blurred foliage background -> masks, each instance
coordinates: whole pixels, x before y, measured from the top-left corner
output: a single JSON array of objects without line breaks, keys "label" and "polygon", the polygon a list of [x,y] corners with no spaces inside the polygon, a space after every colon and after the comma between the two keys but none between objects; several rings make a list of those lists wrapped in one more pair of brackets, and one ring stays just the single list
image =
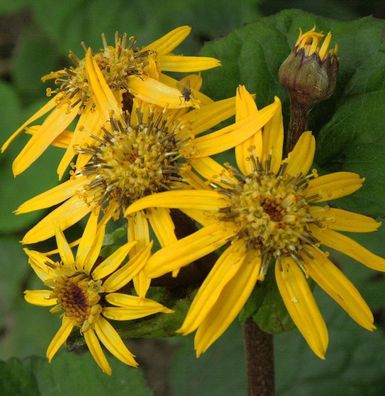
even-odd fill
[{"label": "blurred foliage background", "polygon": [[[227,1],[177,0],[152,1],[148,0],[67,0],[59,3],[46,0],[0,0],[0,144],[29,115],[45,101],[45,86],[39,81],[42,75],[66,65],[68,49],[82,56],[81,40],[96,49],[101,46],[100,33],[104,32],[111,41],[115,30],[137,36],[139,45],[147,43],[179,25],[187,24],[193,26],[193,33],[178,50],[185,54],[197,54],[206,42],[219,39],[204,46],[203,53],[216,56],[223,61],[223,68],[206,73],[205,91],[214,98],[233,96],[237,83],[245,83],[263,105],[277,95],[282,98],[287,117],[288,98],[277,80],[278,67],[288,54],[300,27],[307,29],[315,25],[325,31],[331,29],[340,45],[341,68],[336,95],[312,113],[311,126],[318,140],[317,163],[321,170],[350,170],[360,172],[367,180],[365,188],[353,198],[344,199],[344,207],[369,214],[380,219],[384,217],[385,64],[384,21],[371,19],[353,21],[366,15],[385,18],[385,2],[378,0],[326,0],[321,2],[270,0]],[[17,216],[11,213],[21,202],[56,184],[57,149],[51,149],[30,169],[14,180],[10,164],[28,138],[24,136],[19,138],[0,159],[0,393],[6,395],[97,395],[114,394],[175,396],[182,395],[245,395],[247,389],[243,352],[241,326],[237,323],[199,360],[195,359],[191,337],[162,340],[132,340],[128,344],[138,357],[141,367],[135,371],[112,359],[113,375],[109,378],[100,372],[88,354],[62,351],[50,366],[44,358],[46,347],[59,325],[58,320],[45,309],[28,305],[22,300],[23,290],[39,286],[28,267],[19,241],[24,232],[45,213]],[[316,289],[316,296],[329,327],[331,340],[326,361],[321,361],[312,354],[296,329],[275,337],[276,382],[278,395],[383,395],[385,391],[385,326],[385,278],[366,269],[351,260],[334,255],[335,259],[358,287],[373,309],[378,329],[373,335],[356,326],[343,311]],[[385,257],[385,229],[375,234],[361,236],[358,240]],[[316,14],[320,17],[295,11],[268,17],[288,7],[296,8]],[[344,22],[336,22],[321,17],[331,18]]]}]

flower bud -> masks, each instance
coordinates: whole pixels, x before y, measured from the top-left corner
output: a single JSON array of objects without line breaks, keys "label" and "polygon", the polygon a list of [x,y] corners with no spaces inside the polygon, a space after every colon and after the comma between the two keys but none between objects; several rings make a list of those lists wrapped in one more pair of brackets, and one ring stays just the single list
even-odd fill
[{"label": "flower bud", "polygon": [[279,76],[280,82],[288,91],[292,100],[306,107],[311,108],[314,104],[330,97],[333,93],[335,89],[338,69],[339,64],[337,54],[338,47],[336,44],[333,49],[329,49],[329,47],[332,36],[330,31],[322,41],[324,34],[313,29],[304,33],[300,32],[298,39],[291,53],[282,64],[279,70]]}]

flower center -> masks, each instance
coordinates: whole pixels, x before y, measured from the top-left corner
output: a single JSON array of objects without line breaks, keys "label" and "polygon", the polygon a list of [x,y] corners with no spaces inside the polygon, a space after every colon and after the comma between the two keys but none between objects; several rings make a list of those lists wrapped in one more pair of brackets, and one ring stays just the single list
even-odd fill
[{"label": "flower center", "polygon": [[[104,35],[102,34],[103,48],[93,56],[111,90],[119,91],[123,94],[128,92],[127,85],[127,80],[129,76],[136,75],[146,75],[157,79],[159,74],[156,62],[156,52],[148,50],[142,51],[134,47],[136,40],[134,37],[128,37],[125,32],[121,38],[117,32],[115,38],[115,46],[109,46]],[[70,52],[69,57],[74,65],[70,67],[51,73],[41,79],[45,81],[53,79],[56,86],[55,90],[47,88],[47,95],[50,96],[54,93],[56,94],[60,93],[64,96],[58,101],[75,106],[81,102],[81,108],[85,108],[92,96],[92,92],[90,89],[85,67],[85,59],[79,59],[74,53]],[[83,48],[87,51],[86,47]]]},{"label": "flower center", "polygon": [[317,221],[309,214],[310,202],[305,197],[304,191],[308,178],[302,177],[293,177],[284,173],[284,168],[276,175],[261,168],[240,181],[234,189],[230,190],[231,206],[221,210],[223,221],[231,221],[238,226],[238,238],[244,239],[250,248],[261,250],[261,255],[271,258],[276,258],[282,255],[289,255],[293,257],[300,257],[298,254],[309,241],[315,242],[309,232],[308,224]]},{"label": "flower center", "polygon": [[94,321],[101,311],[101,307],[99,304],[101,287],[100,282],[96,282],[83,273],[76,273],[69,275],[65,272],[60,271],[62,274],[53,279],[52,284],[53,290],[52,297],[57,298],[57,305],[52,311],[56,311],[62,310],[65,317],[71,319],[74,323],[85,331]]},{"label": "flower center", "polygon": [[169,189],[171,185],[183,181],[178,175],[180,164],[178,160],[181,155],[179,150],[184,146],[184,141],[179,139],[177,131],[183,128],[183,125],[177,123],[172,115],[168,116],[162,109],[156,109],[148,113],[145,121],[143,113],[137,112],[137,122],[133,125],[127,117],[120,121],[110,120],[110,130],[105,129],[103,139],[97,138],[98,145],[79,150],[80,153],[91,154],[91,159],[84,167],[76,172],[77,175],[86,175],[91,182],[86,186],[85,191],[81,193],[88,203],[93,202],[105,208],[112,206],[123,211],[131,203],[147,195]]}]

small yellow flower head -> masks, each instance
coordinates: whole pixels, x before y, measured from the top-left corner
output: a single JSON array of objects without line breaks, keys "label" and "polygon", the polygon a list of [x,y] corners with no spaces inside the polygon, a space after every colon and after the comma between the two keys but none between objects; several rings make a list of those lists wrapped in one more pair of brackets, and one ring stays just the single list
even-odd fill
[{"label": "small yellow flower head", "polygon": [[170,313],[171,311],[159,303],[145,298],[123,294],[118,291],[132,280],[142,269],[150,256],[151,244],[142,248],[123,265],[126,255],[130,254],[137,242],[130,242],[125,244],[99,264],[95,264],[103,242],[105,225],[97,225],[97,216],[93,214],[82,237],[75,258],[65,236],[60,230],[56,230],[56,238],[60,259],[56,261],[52,260],[49,255],[32,250],[24,249],[29,258],[29,262],[35,272],[49,289],[43,290],[25,290],[25,300],[33,305],[51,307],[50,313],[61,312],[62,325],[52,340],[47,350],[47,357],[50,362],[58,350],[67,339],[73,330],[78,329],[83,337],[93,357],[104,373],[111,374],[111,368],[102,349],[100,342],[117,358],[126,364],[134,367],[138,366],[133,354],[129,351],[116,331],[107,319],[118,320],[132,320],[161,312]]},{"label": "small yellow flower head", "polygon": [[333,93],[335,89],[337,74],[339,65],[337,55],[338,48],[337,43],[333,49],[329,49],[332,35],[329,31],[325,38],[323,33],[316,32],[314,28],[304,33],[301,31],[292,52],[282,64],[279,71],[279,76],[281,84],[287,89],[292,99],[299,103],[310,107],[314,104],[330,97]]}]

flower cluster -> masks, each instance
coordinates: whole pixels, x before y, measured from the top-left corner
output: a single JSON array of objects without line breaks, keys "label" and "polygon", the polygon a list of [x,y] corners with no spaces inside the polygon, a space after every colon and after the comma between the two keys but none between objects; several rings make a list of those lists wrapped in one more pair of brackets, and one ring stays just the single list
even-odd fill
[{"label": "flower cluster", "polygon": [[[25,248],[30,264],[47,289],[25,291],[25,300],[32,304],[52,307],[50,312],[61,312],[62,325],[48,347],[47,356],[49,361],[73,331],[79,331],[95,360],[104,372],[110,374],[111,370],[100,344],[125,364],[136,366],[136,360],[108,320],[126,321],[160,313],[173,314],[170,309],[146,297],[152,280],[171,272],[175,278],[181,269],[221,247],[226,247],[201,285],[178,332],[184,335],[196,331],[195,348],[198,356],[217,340],[241,311],[257,283],[263,282],[268,271],[275,271],[276,283],[288,312],[314,353],[324,359],[328,341],[328,331],[310,289],[307,278],[311,278],[327,293],[362,327],[373,331],[373,316],[356,288],[330,260],[321,245],[337,250],[375,270],[385,271],[385,261],[340,232],[373,232],[381,225],[369,217],[328,206],[323,203],[351,194],[362,186],[363,179],[355,173],[340,172],[319,176],[312,166],[315,149],[315,139],[310,131],[303,132],[290,154],[284,155],[284,131],[281,104],[278,98],[264,108],[257,108],[253,97],[242,84],[232,98],[214,101],[199,91],[203,80],[199,75],[189,75],[177,81],[163,72],[195,72],[219,66],[220,62],[214,58],[181,56],[171,53],[190,33],[190,28],[183,25],[143,48],[136,47],[135,38],[116,34],[114,46],[109,45],[103,35],[103,48],[96,53],[86,46],[84,59],[69,53],[73,65],[43,77],[44,81],[53,80],[55,87],[46,91],[52,98],[14,133],[3,146],[3,151],[24,129],[32,136],[13,163],[14,175],[22,173],[52,144],[65,150],[57,170],[60,179],[66,175],[66,181],[30,199],[17,209],[17,214],[55,207],[52,211],[29,230],[21,242],[31,245],[55,236],[58,250],[47,253]],[[312,30],[300,35],[293,51],[293,57],[315,58],[320,66],[337,62],[336,49],[328,51],[331,35],[319,46],[322,35]],[[124,218],[128,241],[107,257],[100,258],[106,226]],[[178,239],[178,224],[172,216],[172,208],[182,212],[198,223],[198,229]],[[88,216],[82,238],[69,244],[63,232]],[[234,149],[237,167],[219,163],[210,156]],[[235,121],[224,127],[218,125],[235,115]],[[31,125],[45,116],[41,125]]]}]

